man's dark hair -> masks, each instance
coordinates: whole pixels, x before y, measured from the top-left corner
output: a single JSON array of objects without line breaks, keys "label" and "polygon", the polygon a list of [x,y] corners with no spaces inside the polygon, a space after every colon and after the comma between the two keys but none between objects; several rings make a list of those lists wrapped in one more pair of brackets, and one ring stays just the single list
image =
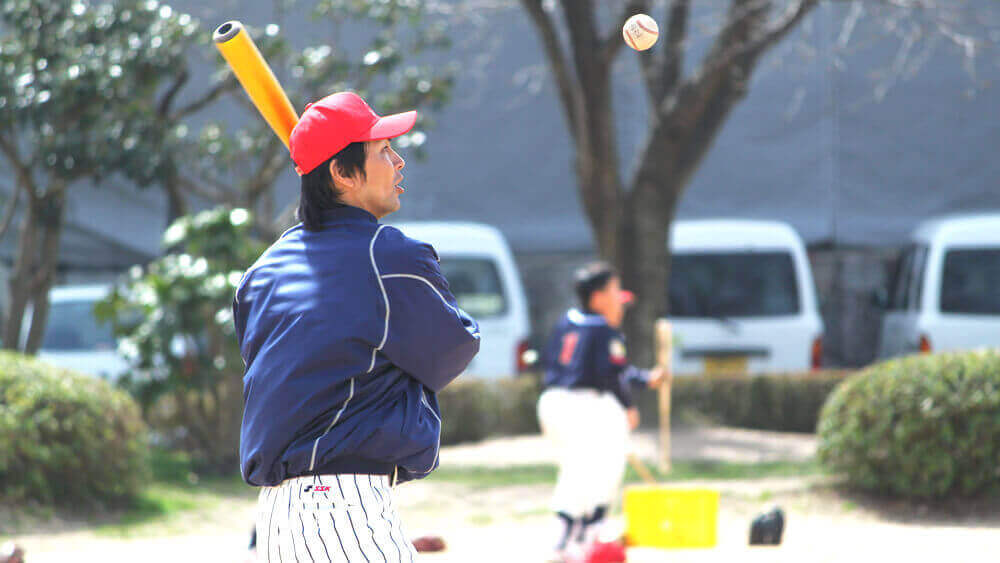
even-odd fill
[{"label": "man's dark hair", "polygon": [[617,272],[612,266],[605,262],[600,261],[590,263],[578,269],[575,273],[575,290],[581,306],[584,311],[589,311],[589,299],[594,292],[605,288],[612,278],[617,276]]},{"label": "man's dark hair", "polygon": [[366,156],[365,142],[356,142],[350,144],[307,174],[302,176],[300,200],[296,215],[297,219],[302,222],[305,229],[311,231],[322,231],[322,215],[323,211],[340,207],[344,205],[340,200],[340,194],[335,185],[330,170],[330,161],[335,161],[341,174],[348,176],[358,174],[361,178],[365,177],[364,165]]}]

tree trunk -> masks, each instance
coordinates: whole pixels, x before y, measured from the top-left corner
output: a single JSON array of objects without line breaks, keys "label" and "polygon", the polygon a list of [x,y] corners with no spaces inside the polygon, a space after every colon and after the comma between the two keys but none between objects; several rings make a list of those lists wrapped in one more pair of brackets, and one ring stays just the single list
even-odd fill
[{"label": "tree trunk", "polygon": [[668,239],[669,229],[681,188],[671,184],[649,189],[639,185],[632,190],[627,198],[620,247],[617,258],[617,264],[622,274],[623,287],[635,292],[637,297],[637,304],[629,310],[625,322],[625,330],[629,344],[629,356],[631,363],[642,367],[651,366],[655,360],[655,321],[668,313],[667,291],[670,267],[670,254],[668,250]]},{"label": "tree trunk", "polygon": [[48,293],[55,280],[62,231],[64,222],[65,206],[65,187],[61,183],[41,199],[39,222],[36,225],[41,241],[40,251],[36,263],[36,271],[32,277],[30,290],[33,306],[32,319],[24,352],[34,355],[41,345],[48,319],[49,307]]},{"label": "tree trunk", "polygon": [[624,202],[622,182],[620,178],[614,120],[611,103],[609,67],[605,65],[593,64],[586,75],[590,80],[582,81],[584,102],[583,125],[584,136],[577,140],[576,169],[583,205],[595,236],[599,253],[604,259],[614,263],[619,252]]},{"label": "tree trunk", "polygon": [[20,350],[21,330],[25,311],[31,295],[30,286],[30,280],[34,268],[33,264],[39,242],[36,227],[38,220],[38,212],[39,202],[37,197],[29,192],[24,216],[21,222],[18,239],[17,251],[13,268],[8,281],[8,313],[4,319],[3,336],[3,348],[9,350]]}]

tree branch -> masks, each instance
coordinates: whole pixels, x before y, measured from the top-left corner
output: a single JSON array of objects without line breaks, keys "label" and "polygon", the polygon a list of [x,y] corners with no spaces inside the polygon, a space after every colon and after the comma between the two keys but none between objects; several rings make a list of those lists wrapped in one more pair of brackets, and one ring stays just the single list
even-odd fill
[{"label": "tree branch", "polygon": [[37,190],[29,168],[23,161],[19,151],[15,143],[0,135],[0,150],[7,158],[15,170],[18,185],[27,191],[32,196],[37,195]]},{"label": "tree branch", "polygon": [[277,138],[273,135],[258,160],[262,164],[248,184],[246,190],[248,202],[256,202],[260,195],[272,186],[275,178],[287,162],[284,151],[279,151],[283,146]]},{"label": "tree branch", "polygon": [[201,98],[181,108],[170,116],[170,120],[177,120],[197,112],[215,101],[223,95],[236,89],[238,83],[234,76],[231,74],[228,78],[219,83],[208,92]]},{"label": "tree branch", "polygon": [[4,237],[10,226],[14,217],[17,205],[19,204],[20,196],[22,192],[22,187],[19,181],[15,186],[14,185],[12,196],[7,205],[2,222],[0,222],[0,241]]},{"label": "tree branch", "polygon": [[219,203],[231,199],[234,194],[210,179],[204,178],[204,181],[213,184],[218,191],[214,191],[207,189],[197,182],[185,177],[178,176],[177,180],[179,185],[184,189],[195,195],[203,198],[214,203]]},{"label": "tree branch", "polygon": [[189,72],[184,68],[167,91],[157,106],[157,115],[161,117],[166,117],[169,113],[170,108],[176,96],[189,79]]},{"label": "tree branch", "polygon": [[646,166],[655,168],[655,160],[663,158],[659,153],[673,139],[684,139],[683,143],[674,143],[671,150],[676,153],[670,160],[683,163],[682,167],[671,172],[684,185],[708,150],[735,104],[746,94],[750,77],[760,56],[793,29],[809,11],[817,5],[818,0],[794,0],[782,16],[773,22],[769,22],[770,0],[733,0],[728,13],[726,23],[700,69],[690,78],[682,82],[673,94],[665,98],[658,109],[661,118],[651,135],[643,156],[644,167],[640,169],[640,176]]},{"label": "tree branch", "polygon": [[685,52],[684,45],[687,38],[687,33],[690,4],[690,0],[674,0],[671,7],[668,27],[668,31],[663,73],[659,86],[659,99],[661,99],[675,88],[679,81],[682,72]]},{"label": "tree branch", "polygon": [[709,74],[728,67],[741,59],[739,70],[749,73],[750,68],[763,53],[783,39],[814,8],[818,5],[818,0],[796,0],[788,5],[783,15],[772,23],[768,24],[766,20],[770,0],[734,0],[726,26],[718,37],[699,74]]},{"label": "tree branch", "polygon": [[777,21],[770,25],[764,35],[759,39],[755,43],[754,49],[759,52],[763,52],[783,39],[791,30],[795,28],[808,13],[818,5],[818,0],[799,0],[789,4],[785,12]]},{"label": "tree branch", "polygon": [[519,0],[531,18],[541,37],[550,68],[556,80],[556,84],[571,134],[575,142],[579,143],[583,111],[583,103],[575,81],[569,70],[569,65],[558,37],[554,24],[550,15],[546,13],[542,5],[542,0]]},{"label": "tree branch", "polygon": [[640,53],[640,64],[650,102],[654,108],[659,107],[665,98],[675,91],[679,83],[683,67],[690,7],[690,0],[673,0],[670,7],[668,19],[666,45],[662,54],[656,54],[651,50]]},{"label": "tree branch", "polygon": [[589,83],[593,78],[595,62],[602,64],[606,63],[600,57],[600,41],[597,30],[595,18],[595,10],[592,0],[562,0],[561,4],[569,33],[570,45],[578,78],[585,84]]}]

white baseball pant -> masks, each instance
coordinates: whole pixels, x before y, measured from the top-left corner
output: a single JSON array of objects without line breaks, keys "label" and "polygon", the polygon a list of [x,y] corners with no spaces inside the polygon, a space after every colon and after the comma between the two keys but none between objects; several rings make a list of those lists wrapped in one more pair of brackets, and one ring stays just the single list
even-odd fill
[{"label": "white baseball pant", "polygon": [[348,474],[298,477],[289,479],[274,487],[263,487],[259,495],[256,525],[258,561],[274,563],[345,562],[401,563],[416,561],[416,552],[402,530],[400,518],[393,503],[389,478],[385,476]]},{"label": "white baseball pant", "polygon": [[613,394],[589,389],[570,389],[553,387],[543,392],[538,402],[538,415],[543,434],[553,443],[558,456],[559,472],[552,500],[552,509],[578,519],[599,505],[610,505],[617,494],[624,476],[628,435],[627,413]]}]

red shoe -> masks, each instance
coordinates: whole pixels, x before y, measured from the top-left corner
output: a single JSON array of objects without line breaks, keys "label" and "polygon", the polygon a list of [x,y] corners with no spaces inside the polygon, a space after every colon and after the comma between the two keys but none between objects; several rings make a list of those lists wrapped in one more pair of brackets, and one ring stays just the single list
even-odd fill
[{"label": "red shoe", "polygon": [[23,549],[11,542],[8,542],[0,546],[0,563],[24,563],[25,559]]},{"label": "red shoe", "polygon": [[585,563],[626,563],[626,552],[624,546],[618,542],[604,542],[596,541],[590,545],[586,551],[584,559]]}]

